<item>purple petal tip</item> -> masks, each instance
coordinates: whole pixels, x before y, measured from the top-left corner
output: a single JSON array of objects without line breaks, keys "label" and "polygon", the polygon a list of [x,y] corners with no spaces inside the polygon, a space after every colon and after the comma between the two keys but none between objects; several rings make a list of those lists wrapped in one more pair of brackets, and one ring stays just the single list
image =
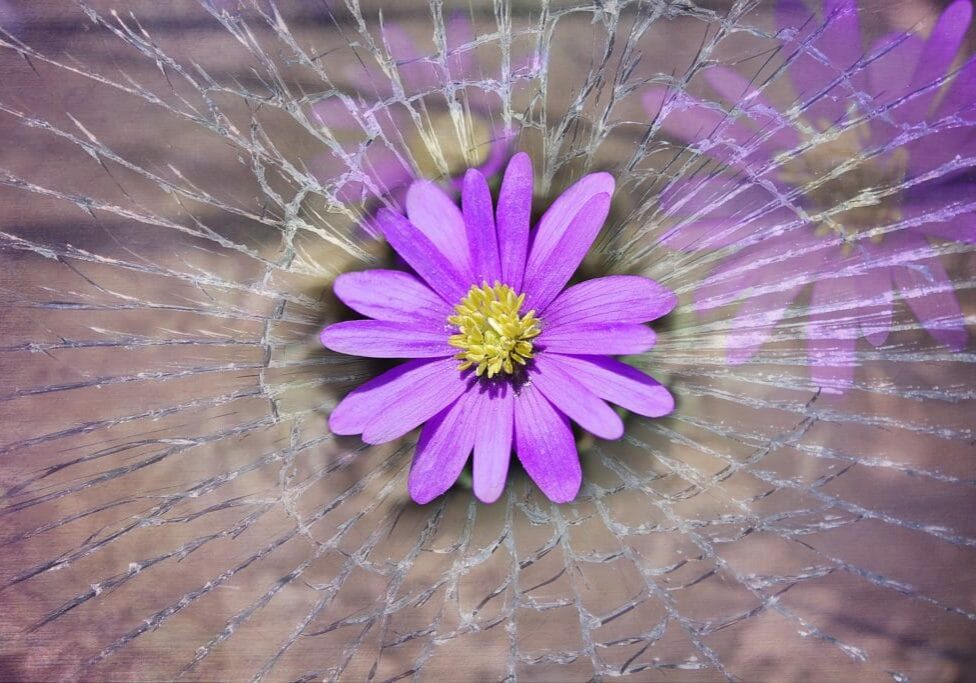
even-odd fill
[{"label": "purple petal tip", "polygon": [[673,394],[664,386],[659,386],[652,391],[655,398],[655,409],[652,414],[647,415],[650,417],[663,417],[672,413],[675,407],[675,402]]},{"label": "purple petal tip", "polygon": [[319,338],[320,342],[324,347],[334,351],[330,346],[328,340],[330,330],[331,326],[327,326],[320,331]]},{"label": "purple petal tip", "polygon": [[351,424],[347,424],[343,414],[339,412],[338,407],[330,415],[328,419],[328,425],[330,430],[334,435],[343,436],[352,436],[360,433],[360,430]]},{"label": "purple petal tip", "polygon": [[476,486],[474,492],[476,498],[482,503],[488,505],[495,504],[501,496],[502,488],[496,488],[492,489],[487,492],[480,491]]},{"label": "purple petal tip", "polygon": [[430,489],[422,482],[418,483],[410,482],[408,486],[411,499],[416,503],[420,505],[425,505],[436,498],[443,493]]},{"label": "purple petal tip", "polygon": [[577,496],[581,487],[581,480],[576,480],[568,481],[561,482],[556,488],[551,488],[545,492],[548,499],[554,503],[560,504],[572,502]]}]

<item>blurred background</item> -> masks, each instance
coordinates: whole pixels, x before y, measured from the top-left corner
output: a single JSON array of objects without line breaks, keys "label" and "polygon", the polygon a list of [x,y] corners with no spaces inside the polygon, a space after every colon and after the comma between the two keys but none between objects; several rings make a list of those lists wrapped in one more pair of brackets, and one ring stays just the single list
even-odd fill
[{"label": "blurred background", "polygon": [[[218,0],[126,3],[2,0],[0,21],[0,680],[589,680],[680,681],[757,680],[976,681],[976,475],[973,227],[974,89],[969,3],[769,1],[425,2]],[[381,369],[375,362],[327,352],[316,340],[322,326],[348,316],[330,292],[336,274],[392,262],[370,223],[378,206],[400,208],[406,184],[422,176],[451,186],[472,165],[494,177],[517,149],[534,158],[536,214],[584,172],[610,170],[619,183],[610,221],[579,276],[635,272],[661,281],[681,297],[651,353],[629,360],[672,388],[678,409],[664,420],[629,416],[620,442],[580,439],[584,486],[575,503],[554,506],[518,471],[496,505],[479,504],[463,482],[425,507],[410,502],[405,483],[416,435],[380,447],[328,433],[327,415],[341,397]]]}]

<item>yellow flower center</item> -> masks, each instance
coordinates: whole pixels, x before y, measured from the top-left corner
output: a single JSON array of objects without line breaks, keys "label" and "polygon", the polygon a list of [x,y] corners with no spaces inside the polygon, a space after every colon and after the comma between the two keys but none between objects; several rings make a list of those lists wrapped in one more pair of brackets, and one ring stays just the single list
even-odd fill
[{"label": "yellow flower center", "polygon": [[490,379],[501,371],[512,375],[518,366],[524,366],[527,360],[533,357],[533,340],[541,331],[534,309],[523,315],[519,314],[526,294],[517,295],[513,289],[496,281],[493,287],[484,282],[481,286],[473,285],[463,299],[455,307],[455,314],[448,318],[448,323],[459,330],[449,338],[449,344],[461,351],[454,357],[460,361],[459,370],[465,370],[473,366],[478,377],[486,373]]},{"label": "yellow flower center", "polygon": [[839,235],[843,242],[844,255],[850,254],[856,241],[864,237],[875,243],[882,242],[884,226],[901,219],[901,214],[898,202],[898,187],[904,178],[907,167],[907,155],[901,148],[890,155],[864,159],[861,156],[869,141],[866,128],[862,125],[850,128],[831,138],[819,140],[801,155],[781,166],[780,179],[804,189],[805,194],[819,211],[814,217],[817,224],[815,235],[826,236],[832,233]]}]

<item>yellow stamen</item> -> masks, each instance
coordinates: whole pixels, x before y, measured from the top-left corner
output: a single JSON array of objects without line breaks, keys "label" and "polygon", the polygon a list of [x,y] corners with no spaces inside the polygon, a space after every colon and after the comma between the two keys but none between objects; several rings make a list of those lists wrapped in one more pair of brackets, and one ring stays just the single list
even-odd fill
[{"label": "yellow stamen", "polygon": [[517,295],[513,289],[496,281],[493,287],[483,282],[481,286],[473,285],[465,296],[455,308],[455,315],[448,317],[448,323],[459,330],[449,338],[449,344],[461,351],[454,357],[460,361],[459,370],[475,367],[475,374],[480,377],[485,373],[490,379],[500,372],[511,374],[533,357],[533,346],[531,341],[542,332],[534,310],[520,316],[519,312],[525,298],[524,294]]},{"label": "yellow stamen", "polygon": [[838,131],[831,129],[829,123],[821,121],[822,134],[809,133],[809,145],[801,154],[785,161],[779,171],[781,180],[801,188],[811,203],[810,220],[816,224],[815,235],[823,238],[834,234],[841,238],[843,256],[849,256],[858,241],[865,238],[876,245],[883,240],[885,227],[900,220],[902,216],[898,199],[899,187],[906,175],[908,156],[902,148],[889,155],[875,155],[864,159],[870,138],[864,123]]}]

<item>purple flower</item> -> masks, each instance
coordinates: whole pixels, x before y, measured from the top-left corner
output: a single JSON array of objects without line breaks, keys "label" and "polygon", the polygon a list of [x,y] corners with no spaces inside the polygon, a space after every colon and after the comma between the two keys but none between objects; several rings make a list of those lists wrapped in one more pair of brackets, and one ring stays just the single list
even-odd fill
[{"label": "purple flower", "polygon": [[413,500],[423,504],[445,492],[458,477],[472,451],[475,495],[484,502],[495,502],[504,487],[512,447],[530,477],[553,502],[571,501],[581,485],[581,471],[570,419],[600,438],[617,439],[624,433],[621,419],[605,400],[638,414],[653,417],[669,414],[675,403],[665,386],[609,355],[642,353],[654,346],[655,334],[645,323],[667,314],[677,302],[674,294],[654,281],[639,276],[615,275],[587,281],[565,288],[607,218],[615,180],[605,172],[585,176],[555,200],[530,234],[533,182],[530,158],[523,153],[514,156],[506,169],[495,209],[485,176],[473,168],[464,175],[461,210],[434,183],[416,182],[408,190],[407,218],[385,208],[378,212],[377,223],[390,244],[414,271],[376,270],[343,274],[335,280],[334,292],[346,305],[371,319],[336,323],[322,330],[321,342],[333,351],[366,357],[411,359],[349,393],[333,411],[328,422],[334,434],[361,434],[365,443],[378,444],[393,440],[424,423],[408,480]]},{"label": "purple flower", "polygon": [[976,243],[976,187],[968,177],[976,150],[976,65],[971,61],[955,74],[952,66],[973,13],[969,0],[958,0],[943,12],[926,41],[915,35],[888,36],[863,55],[856,4],[853,0],[824,0],[824,25],[809,20],[809,11],[800,0],[780,0],[776,8],[781,37],[790,40],[787,71],[797,99],[780,106],[748,80],[724,66],[707,69],[705,80],[725,104],[705,102],[678,91],[657,88],[645,94],[645,107],[664,129],[725,166],[729,173],[674,183],[661,196],[665,212],[689,217],[662,240],[670,247],[685,250],[728,250],[696,292],[696,307],[706,310],[743,300],[730,326],[727,355],[733,364],[751,359],[795,300],[813,283],[805,335],[812,379],[826,391],[841,392],[852,384],[857,340],[862,336],[875,346],[883,345],[890,332],[895,291],[900,293],[924,327],[941,343],[956,351],[964,347],[968,337],[960,307],[932,239]]},{"label": "purple flower", "polygon": [[339,202],[354,203],[384,197],[400,205],[404,191],[417,177],[434,177],[445,174],[459,187],[462,172],[473,165],[490,177],[500,171],[509,153],[512,132],[497,122],[503,84],[532,77],[538,68],[535,59],[515,59],[511,75],[504,78],[499,65],[496,75],[476,58],[474,29],[468,16],[455,12],[445,26],[446,43],[444,55],[427,55],[401,26],[395,22],[383,24],[383,43],[395,65],[396,78],[392,78],[378,65],[366,61],[348,77],[356,86],[356,96],[334,94],[312,105],[312,121],[330,132],[343,148],[311,159],[310,167],[323,182],[332,183]]}]

